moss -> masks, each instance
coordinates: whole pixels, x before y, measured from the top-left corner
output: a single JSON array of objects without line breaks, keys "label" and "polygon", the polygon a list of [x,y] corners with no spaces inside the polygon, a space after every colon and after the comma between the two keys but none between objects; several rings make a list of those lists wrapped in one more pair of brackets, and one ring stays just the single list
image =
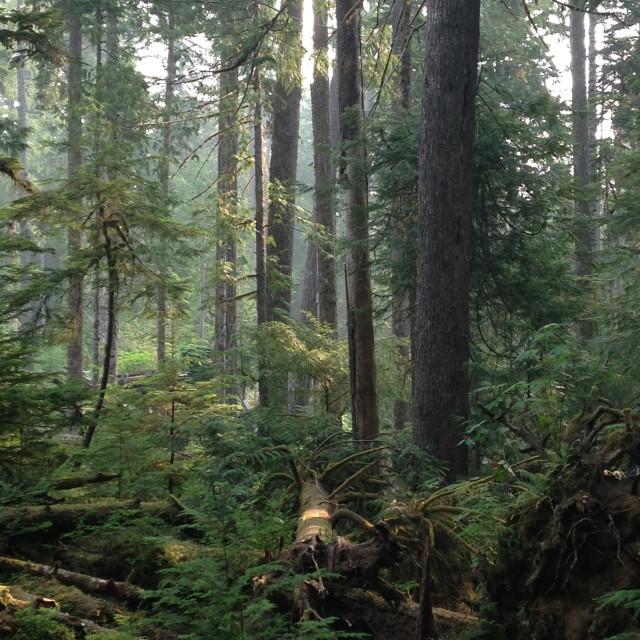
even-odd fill
[{"label": "moss", "polygon": [[0,586],[0,611],[8,610],[12,608],[14,604],[14,599],[11,594],[9,590],[6,586]]},{"label": "moss", "polygon": [[71,630],[55,621],[50,612],[37,610],[29,608],[16,613],[15,617],[20,627],[20,632],[15,636],[16,640],[75,640],[75,635]]}]

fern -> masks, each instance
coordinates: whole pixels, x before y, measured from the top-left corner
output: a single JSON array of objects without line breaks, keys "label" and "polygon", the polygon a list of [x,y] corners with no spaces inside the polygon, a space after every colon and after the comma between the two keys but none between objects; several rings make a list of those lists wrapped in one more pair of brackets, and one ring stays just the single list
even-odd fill
[{"label": "fern", "polygon": [[640,614],[640,591],[639,589],[632,590],[621,590],[610,593],[596,599],[600,603],[597,609],[599,611],[609,606],[620,607],[632,611],[634,616],[637,618]]}]

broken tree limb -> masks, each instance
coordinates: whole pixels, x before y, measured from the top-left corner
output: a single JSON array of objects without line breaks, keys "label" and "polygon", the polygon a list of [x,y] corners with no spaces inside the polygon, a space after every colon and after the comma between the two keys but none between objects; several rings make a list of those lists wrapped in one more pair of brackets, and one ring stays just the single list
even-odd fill
[{"label": "broken tree limb", "polygon": [[[44,608],[58,610],[58,605],[56,601],[42,596],[33,595],[16,588],[0,585],[0,611],[6,611],[11,614],[16,611],[32,607],[35,609]],[[54,617],[56,621],[71,628],[78,633],[78,637],[85,637],[87,633],[115,634],[115,630],[106,628],[90,620],[81,618],[57,611]]]},{"label": "broken tree limb", "polygon": [[416,640],[435,640],[438,636],[433,611],[430,583],[431,579],[431,573],[429,567],[429,563],[431,543],[428,536],[426,537],[424,543],[422,569],[420,588],[420,604]]},{"label": "broken tree limb", "polygon": [[348,520],[356,525],[365,532],[371,534],[375,532],[375,527],[367,520],[358,514],[346,508],[340,508],[332,515],[331,521],[333,525],[337,524],[340,520]]},{"label": "broken tree limb", "polygon": [[188,514],[174,504],[158,501],[144,503],[134,502],[102,502],[87,504],[58,504],[41,506],[15,507],[0,508],[0,535],[8,538],[28,535],[35,532],[39,535],[58,536],[72,531],[81,524],[87,526],[99,526],[115,513],[121,511],[125,516],[129,514],[132,518],[141,513],[150,516],[155,516],[167,522],[181,524],[191,524],[193,519]]},{"label": "broken tree limb", "polygon": [[348,488],[353,483],[379,468],[380,459],[377,459],[360,469],[342,483],[339,487],[332,491],[329,497],[332,498],[340,498],[342,492]]},{"label": "broken tree limb", "polygon": [[387,445],[378,447],[357,452],[337,462],[328,464],[324,471],[322,473],[319,478],[321,482],[326,480],[329,475],[347,465],[360,459],[361,458],[387,449]]},{"label": "broken tree limb", "polygon": [[51,578],[67,586],[73,586],[88,594],[97,595],[124,601],[131,605],[136,606],[141,602],[144,590],[128,582],[117,582],[70,571],[60,568],[54,564],[50,566],[29,562],[7,557],[0,557],[0,571],[11,573],[25,573],[30,575]]},{"label": "broken tree limb", "polygon": [[112,480],[120,478],[123,474],[119,473],[113,473],[109,474],[105,473],[98,473],[92,476],[83,476],[64,478],[57,480],[51,490],[61,491],[74,489],[83,487],[90,484],[94,484],[108,482]]}]

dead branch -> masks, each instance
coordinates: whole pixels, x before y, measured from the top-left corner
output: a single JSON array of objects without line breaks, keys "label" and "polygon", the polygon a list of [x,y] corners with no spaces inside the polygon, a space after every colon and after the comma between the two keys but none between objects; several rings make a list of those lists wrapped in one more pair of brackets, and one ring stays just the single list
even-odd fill
[{"label": "dead branch", "polygon": [[356,513],[346,508],[340,508],[331,516],[331,522],[334,526],[340,521],[345,520],[349,520],[365,532],[371,534],[375,532],[375,526],[363,517]]},{"label": "dead branch", "polygon": [[351,463],[356,460],[365,456],[385,450],[388,448],[384,445],[376,448],[360,451],[353,454],[337,462],[328,464],[324,471],[320,474],[319,479],[320,481],[324,481],[328,475]]},{"label": "dead branch", "polygon": [[52,489],[57,491],[72,490],[70,489],[80,488],[90,484],[103,483],[122,477],[122,473],[112,474],[102,473],[98,473],[92,476],[63,478],[56,481]]},{"label": "dead branch", "polygon": [[[0,611],[6,610],[11,613],[30,607],[36,609],[41,608],[58,609],[58,603],[52,599],[27,593],[22,590],[4,586],[0,586]],[[60,623],[71,628],[78,633],[78,637],[85,637],[87,633],[115,634],[115,630],[102,627],[91,620],[79,618],[66,613],[57,612],[55,615],[55,620]]]},{"label": "dead branch", "polygon": [[121,600],[135,606],[141,602],[144,590],[128,582],[118,582],[103,579],[62,569],[55,565],[48,566],[7,557],[0,557],[0,571],[11,573],[22,573],[54,579],[67,586],[74,586],[86,593]]},{"label": "dead branch", "polygon": [[379,463],[379,459],[377,459],[363,467],[355,473],[351,475],[348,479],[343,482],[339,487],[332,491],[328,498],[332,499],[337,497],[339,498],[340,493],[350,485],[369,473],[378,467]]}]

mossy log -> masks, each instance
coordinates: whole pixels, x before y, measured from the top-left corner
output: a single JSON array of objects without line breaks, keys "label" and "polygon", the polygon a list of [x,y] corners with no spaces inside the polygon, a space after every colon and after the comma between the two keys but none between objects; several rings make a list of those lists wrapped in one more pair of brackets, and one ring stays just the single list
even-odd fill
[{"label": "mossy log", "polygon": [[30,575],[52,578],[67,586],[74,586],[86,593],[124,601],[133,606],[137,606],[142,600],[144,590],[128,582],[118,582],[111,580],[107,580],[63,569],[55,565],[49,566],[6,557],[0,557],[0,571],[10,573],[26,573]]},{"label": "mossy log", "polygon": [[87,485],[108,482],[121,477],[121,473],[98,473],[91,476],[80,476],[64,478],[55,481],[52,490],[61,491],[69,490],[83,487]]},{"label": "mossy log", "polygon": [[[8,627],[14,612],[31,607],[35,609],[44,608],[57,610],[55,617],[56,621],[72,629],[80,637],[85,637],[87,633],[115,634],[114,630],[102,626],[91,620],[80,618],[59,611],[58,603],[52,599],[27,593],[20,589],[13,588],[9,586],[0,585],[0,613],[9,614],[9,619],[2,619],[4,626]],[[13,620],[14,631],[19,631],[19,625]]]},{"label": "mossy log", "polygon": [[25,536],[32,532],[40,536],[55,537],[71,532],[78,526],[98,526],[104,524],[114,513],[121,511],[134,517],[140,514],[157,517],[171,524],[193,524],[193,518],[174,502],[166,503],[159,501],[143,503],[135,502],[101,502],[84,504],[59,504],[40,506],[16,507],[8,507],[0,509],[0,535],[8,539]]}]

